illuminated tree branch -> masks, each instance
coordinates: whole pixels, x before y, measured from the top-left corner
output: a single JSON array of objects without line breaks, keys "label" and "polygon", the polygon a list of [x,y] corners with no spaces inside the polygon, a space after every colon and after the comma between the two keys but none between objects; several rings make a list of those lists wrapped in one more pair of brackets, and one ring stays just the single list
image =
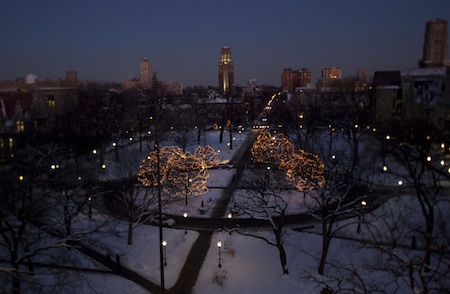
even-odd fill
[{"label": "illuminated tree branch", "polygon": [[287,160],[294,152],[294,145],[281,133],[272,134],[265,128],[258,136],[251,149],[252,157],[255,162],[261,162],[259,163],[268,162],[278,164],[284,160]]},{"label": "illuminated tree branch", "polygon": [[219,158],[219,153],[214,150],[210,145],[205,145],[207,146],[198,146],[194,152],[194,155],[203,159],[205,163],[207,168],[211,168],[218,165],[220,161]]},{"label": "illuminated tree branch", "polygon": [[[186,206],[187,204],[187,197],[193,195],[199,195],[208,191],[206,185],[206,181],[208,177],[207,166],[204,159],[198,155],[187,152],[183,152],[179,147],[171,146],[164,146],[160,152],[160,159],[161,185],[164,191],[170,194],[183,193],[186,197]],[[152,151],[149,155],[143,162],[138,173],[138,180],[142,182],[145,186],[155,186],[158,184],[156,175],[157,167],[156,152]]]},{"label": "illuminated tree branch", "polygon": [[283,161],[280,165],[280,169],[285,171],[288,182],[295,186],[295,187],[301,191],[307,191],[315,189],[321,186],[325,183],[324,170],[324,163],[319,159],[318,155],[307,152],[303,150],[299,150],[299,153],[293,153],[287,161]]}]

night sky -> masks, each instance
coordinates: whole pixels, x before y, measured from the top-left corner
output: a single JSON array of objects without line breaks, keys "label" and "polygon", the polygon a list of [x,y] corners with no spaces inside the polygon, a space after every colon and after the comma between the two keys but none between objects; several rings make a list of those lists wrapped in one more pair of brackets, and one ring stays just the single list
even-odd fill
[{"label": "night sky", "polygon": [[450,0],[348,0],[333,1],[317,0],[311,1],[291,0],[230,0],[226,1],[204,0],[125,1],[107,0],[74,1],[56,0],[31,1],[15,0],[0,3],[0,80],[23,77],[30,73],[36,74],[39,79],[63,77],[68,69],[78,70],[79,79],[102,81],[122,81],[131,75],[139,76],[139,63],[145,56],[151,61],[159,79],[164,81],[175,80],[187,85],[218,85],[218,63],[221,47],[230,46],[235,66],[235,83],[245,83],[254,77],[260,83],[265,83],[280,86],[282,68],[289,67],[296,69],[307,67],[312,73],[314,83],[323,67],[339,66],[345,76],[354,76],[358,68],[365,68],[370,77],[377,70],[398,70],[414,68],[421,57],[426,22],[435,18],[442,18],[450,21]]}]

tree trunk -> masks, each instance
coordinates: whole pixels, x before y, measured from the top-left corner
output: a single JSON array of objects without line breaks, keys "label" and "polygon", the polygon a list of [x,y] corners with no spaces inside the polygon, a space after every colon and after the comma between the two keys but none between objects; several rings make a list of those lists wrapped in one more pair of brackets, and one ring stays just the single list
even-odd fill
[{"label": "tree trunk", "polygon": [[64,219],[66,232],[66,236],[69,236],[71,233],[71,219],[69,215],[68,207],[67,205],[63,205],[64,215]]},{"label": "tree trunk", "polygon": [[64,191],[65,200],[65,204],[63,206],[64,219],[66,232],[66,236],[69,236],[71,233],[71,218],[68,206],[69,201],[69,197],[67,189],[67,186]]},{"label": "tree trunk", "polygon": [[15,294],[20,294],[21,290],[20,284],[21,285],[19,274],[20,276],[20,271],[17,254],[18,243],[19,241],[18,240],[14,240],[15,247],[12,252],[11,255],[11,262],[13,270],[12,277],[12,288],[13,286],[12,293]]},{"label": "tree trunk", "polygon": [[330,243],[330,239],[327,233],[326,224],[323,220],[322,227],[322,232],[323,236],[322,241],[322,251],[319,266],[318,270],[318,274],[323,275],[324,273],[324,269],[326,261]]},{"label": "tree trunk", "polygon": [[[116,142],[116,146],[114,148],[115,156],[115,160],[118,161],[119,161],[119,147],[117,143]],[[140,152],[142,152],[141,147],[142,144],[140,144]]]},{"label": "tree trunk", "polygon": [[133,243],[133,224],[134,223],[130,222],[128,224],[128,245],[132,245]]},{"label": "tree trunk", "polygon": [[434,223],[433,222],[433,215],[432,210],[430,214],[427,218],[426,221],[425,243],[425,254],[424,258],[425,272],[429,272],[430,271],[431,257],[431,252],[433,237],[432,239]]},{"label": "tree trunk", "polygon": [[279,252],[279,255],[282,268],[284,276],[289,274],[287,263],[287,257],[286,252],[282,243],[282,239],[281,232],[279,231],[274,231],[276,240],[276,246]]},{"label": "tree trunk", "polygon": [[279,251],[280,260],[283,271],[283,274],[288,275],[289,273],[287,263],[287,256],[283,245],[282,244],[278,244],[277,247]]},{"label": "tree trunk", "polygon": [[15,294],[19,294],[21,293],[20,288],[20,280],[18,276],[17,277],[17,273],[16,273],[14,274],[13,275],[13,293]]},{"label": "tree trunk", "polygon": [[223,140],[223,136],[224,128],[222,125],[222,128],[220,129],[219,140],[220,145],[221,144]]}]

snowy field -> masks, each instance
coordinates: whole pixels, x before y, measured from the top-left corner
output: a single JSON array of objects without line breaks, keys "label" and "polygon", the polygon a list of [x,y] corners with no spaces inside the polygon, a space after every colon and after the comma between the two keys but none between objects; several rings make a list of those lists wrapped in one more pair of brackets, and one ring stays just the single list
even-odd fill
[{"label": "snowy field", "polygon": [[[244,236],[234,233],[218,232],[213,235],[212,242],[193,292],[197,294],[222,293],[244,293],[248,294],[291,293],[302,294],[319,293],[321,289],[317,284],[305,279],[305,274],[316,275],[321,249],[321,239],[318,224],[306,232],[300,232],[291,228],[286,230],[284,238],[289,275],[283,275],[277,249],[258,239]],[[122,264],[158,284],[160,279],[159,262],[158,228],[150,226],[140,226],[134,230],[134,243],[131,247],[126,244],[127,224],[119,221],[115,228],[120,231],[120,236],[98,239],[111,249],[110,255],[120,254]],[[225,167],[210,170],[207,186],[211,188],[205,194],[189,199],[188,206],[184,205],[184,197],[178,203],[164,208],[165,213],[181,215],[185,212],[190,216],[198,216],[207,217],[221,195],[221,187],[225,187],[236,171],[226,165],[245,139],[245,135],[235,141],[233,150],[228,149],[225,135],[223,144],[218,144],[219,138],[218,132],[210,132],[204,141],[216,150],[221,150],[221,160]],[[186,235],[183,229],[164,228],[164,238],[167,242],[166,250],[165,284],[167,289],[174,285],[191,247],[199,233],[190,230]],[[328,260],[333,263],[357,265],[363,261],[375,260],[377,256],[374,250],[357,246],[360,242],[350,240],[351,238],[360,239],[369,234],[362,228],[358,234],[356,224],[348,226],[342,233],[342,238],[332,239]],[[113,275],[88,274],[85,278],[98,293],[116,294],[129,293],[148,293],[143,288],[127,280]],[[300,213],[302,208],[303,193],[294,192],[289,195],[298,210],[290,208],[289,213]],[[368,281],[379,284],[386,282],[386,276],[379,272],[366,272],[364,278]],[[389,204],[389,208],[395,210],[409,206],[414,207],[414,203],[410,201],[411,197],[407,195],[401,198],[402,204],[393,200]],[[415,220],[418,214],[413,210],[402,210],[402,217]],[[365,215],[366,221],[372,219],[375,225],[379,220],[378,211]],[[334,267],[328,264],[325,269],[325,274],[336,274]],[[216,245],[218,240],[222,241],[220,267],[219,266],[219,250]],[[207,207],[206,215],[200,215],[199,208],[202,204]],[[404,285],[392,293],[408,293]],[[107,163],[111,173],[114,172],[114,162]],[[410,244],[410,236],[404,236],[404,244]],[[262,230],[261,234],[270,237],[271,232]],[[396,183],[396,178],[390,178],[390,183]],[[391,286],[386,285],[386,290]]]}]

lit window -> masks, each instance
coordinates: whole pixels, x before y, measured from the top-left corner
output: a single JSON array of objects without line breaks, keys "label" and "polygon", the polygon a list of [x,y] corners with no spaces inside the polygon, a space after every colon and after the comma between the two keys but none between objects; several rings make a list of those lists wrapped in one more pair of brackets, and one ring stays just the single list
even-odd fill
[{"label": "lit window", "polygon": [[55,106],[55,100],[53,95],[49,96],[48,97],[48,103],[50,110],[54,110]]},{"label": "lit window", "polygon": [[24,132],[25,126],[24,121],[19,120],[17,121],[16,122],[16,131],[19,133]]}]

